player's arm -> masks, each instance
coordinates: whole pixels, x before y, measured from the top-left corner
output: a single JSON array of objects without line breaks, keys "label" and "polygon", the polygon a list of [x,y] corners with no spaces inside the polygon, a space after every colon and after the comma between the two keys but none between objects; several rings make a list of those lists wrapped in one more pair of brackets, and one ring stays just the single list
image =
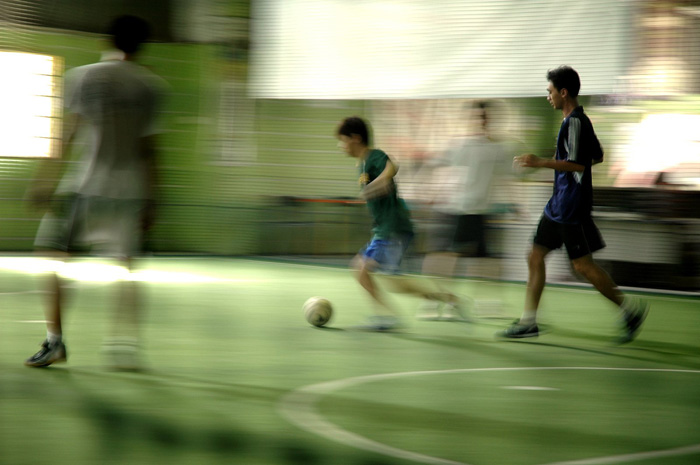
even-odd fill
[{"label": "player's arm", "polygon": [[604,151],[600,143],[597,139],[597,136],[595,140],[596,144],[596,154],[593,156],[592,161],[592,165],[598,164],[603,162],[604,160]]},{"label": "player's arm", "polygon": [[67,165],[68,157],[72,152],[71,148],[73,144],[81,122],[80,116],[75,113],[66,113],[63,119],[63,133],[58,155],[54,157],[46,158],[40,161],[31,183],[27,191],[27,197],[32,204],[37,207],[46,207],[51,199]]},{"label": "player's arm", "polygon": [[[586,154],[580,152],[581,127],[581,122],[579,118],[575,117],[570,117],[568,125],[567,143],[568,149],[567,160],[557,160],[556,158],[548,159],[541,158],[531,154],[522,155],[516,159],[522,167],[547,168],[564,172],[581,172],[585,171],[586,161]],[[602,158],[602,148],[599,152]]]},{"label": "player's arm", "polygon": [[576,162],[565,160],[560,160],[543,158],[532,154],[525,154],[515,158],[516,162],[520,167],[541,168],[547,168],[559,171],[578,172],[582,172],[585,170],[585,166]]},{"label": "player's arm", "polygon": [[391,159],[387,158],[385,167],[381,174],[371,182],[365,186],[362,192],[362,197],[365,199],[371,199],[384,196],[390,193],[394,188],[393,179],[396,174],[398,169]]}]

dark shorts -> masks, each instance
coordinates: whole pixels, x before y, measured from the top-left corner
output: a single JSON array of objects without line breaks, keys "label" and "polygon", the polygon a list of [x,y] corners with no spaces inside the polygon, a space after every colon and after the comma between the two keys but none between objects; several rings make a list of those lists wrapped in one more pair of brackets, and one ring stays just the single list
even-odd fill
[{"label": "dark shorts", "polygon": [[605,247],[605,243],[598,229],[590,217],[578,224],[565,224],[556,222],[543,215],[538,226],[533,242],[548,249],[553,250],[565,245],[569,259],[573,260],[588,255]]},{"label": "dark shorts", "polygon": [[487,217],[484,215],[452,215],[441,213],[435,217],[437,223],[432,232],[428,238],[428,248],[429,252],[451,252],[466,256],[480,257],[484,257],[488,256],[488,250],[486,242],[486,229]]}]

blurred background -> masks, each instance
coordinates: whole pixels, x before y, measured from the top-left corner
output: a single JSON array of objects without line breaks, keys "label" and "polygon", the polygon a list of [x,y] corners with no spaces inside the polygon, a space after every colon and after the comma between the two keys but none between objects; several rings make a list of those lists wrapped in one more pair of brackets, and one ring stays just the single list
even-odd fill
[{"label": "blurred background", "polygon": [[[475,99],[494,102],[489,129],[508,157],[525,152],[551,157],[562,115],[547,104],[545,71],[566,63],[577,69],[582,78],[581,100],[606,151],[606,162],[594,168],[595,218],[609,246],[595,256],[621,285],[689,291],[700,290],[700,1],[584,1],[562,10],[558,2],[485,1],[373,0],[100,0],[0,0],[0,179],[0,252],[30,253],[41,214],[30,209],[24,193],[40,158],[55,156],[61,128],[63,75],[68,69],[100,60],[104,27],[114,16],[127,13],[142,16],[152,24],[154,36],[139,60],[167,81],[171,91],[161,117],[159,218],[146,243],[149,254],[254,255],[343,261],[369,239],[369,220],[365,206],[358,202],[356,167],[336,146],[334,131],[342,117],[362,115],[373,123],[376,144],[398,160],[400,191],[412,207],[419,228],[418,255],[431,225],[427,194],[436,181],[430,163],[476,129],[468,108]],[[535,226],[552,189],[552,171],[511,173],[493,201],[493,253],[502,259],[497,279],[524,281],[527,273],[525,255]],[[550,259],[548,280],[578,282],[561,252]],[[467,266],[463,273],[471,276],[479,271]]]}]

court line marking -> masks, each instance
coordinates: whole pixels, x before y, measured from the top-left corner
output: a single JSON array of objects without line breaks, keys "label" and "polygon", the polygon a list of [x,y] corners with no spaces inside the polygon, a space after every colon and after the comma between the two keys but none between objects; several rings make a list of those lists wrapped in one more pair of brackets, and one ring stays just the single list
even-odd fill
[{"label": "court line marking", "polygon": [[502,389],[511,390],[537,391],[557,391],[561,389],[556,388],[540,386],[501,386]]},{"label": "court line marking", "polygon": [[700,444],[662,450],[628,454],[588,459],[560,462],[547,463],[542,465],[605,465],[613,463],[620,463],[658,458],[692,454],[700,452]]},{"label": "court line marking", "polygon": [[13,295],[37,294],[45,293],[43,291],[39,290],[27,290],[25,291],[4,292],[0,292],[0,296]]},{"label": "court line marking", "polygon": [[[569,370],[653,372],[664,373],[681,373],[700,374],[700,370],[609,367],[505,367],[501,368],[474,368],[387,373],[352,377],[319,383],[298,388],[282,397],[278,405],[278,412],[289,422],[306,431],[349,446],[396,458],[409,460],[421,463],[440,465],[472,465],[465,462],[459,462],[400,449],[372,440],[344,429],[326,420],[317,412],[316,405],[320,398],[337,390],[372,382],[401,378],[445,374],[485,372]],[[685,455],[700,452],[700,444],[661,450],[589,458],[579,460],[554,462],[541,465],[592,465],[615,464],[638,460]]]},{"label": "court line marking", "polygon": [[[656,300],[668,302],[686,302],[693,303],[688,297],[700,297],[700,293],[695,292],[675,291],[668,291],[652,289],[645,290],[640,288],[626,288],[622,286],[619,286],[620,289],[633,293],[638,293],[638,297],[649,300]],[[562,287],[552,288],[560,291],[564,291],[579,294],[587,294],[594,295],[599,292],[593,287],[578,288],[578,286],[574,287],[568,287],[572,284],[563,284]],[[581,286],[589,286],[591,285],[584,284]]]}]

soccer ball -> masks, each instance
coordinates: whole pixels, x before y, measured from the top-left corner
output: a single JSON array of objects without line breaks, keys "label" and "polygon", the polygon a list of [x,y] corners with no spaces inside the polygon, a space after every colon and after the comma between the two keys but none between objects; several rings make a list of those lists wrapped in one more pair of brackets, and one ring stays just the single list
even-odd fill
[{"label": "soccer ball", "polygon": [[331,303],[327,299],[320,297],[312,297],[306,301],[302,307],[306,321],[312,325],[320,328],[330,321],[333,311]]}]

